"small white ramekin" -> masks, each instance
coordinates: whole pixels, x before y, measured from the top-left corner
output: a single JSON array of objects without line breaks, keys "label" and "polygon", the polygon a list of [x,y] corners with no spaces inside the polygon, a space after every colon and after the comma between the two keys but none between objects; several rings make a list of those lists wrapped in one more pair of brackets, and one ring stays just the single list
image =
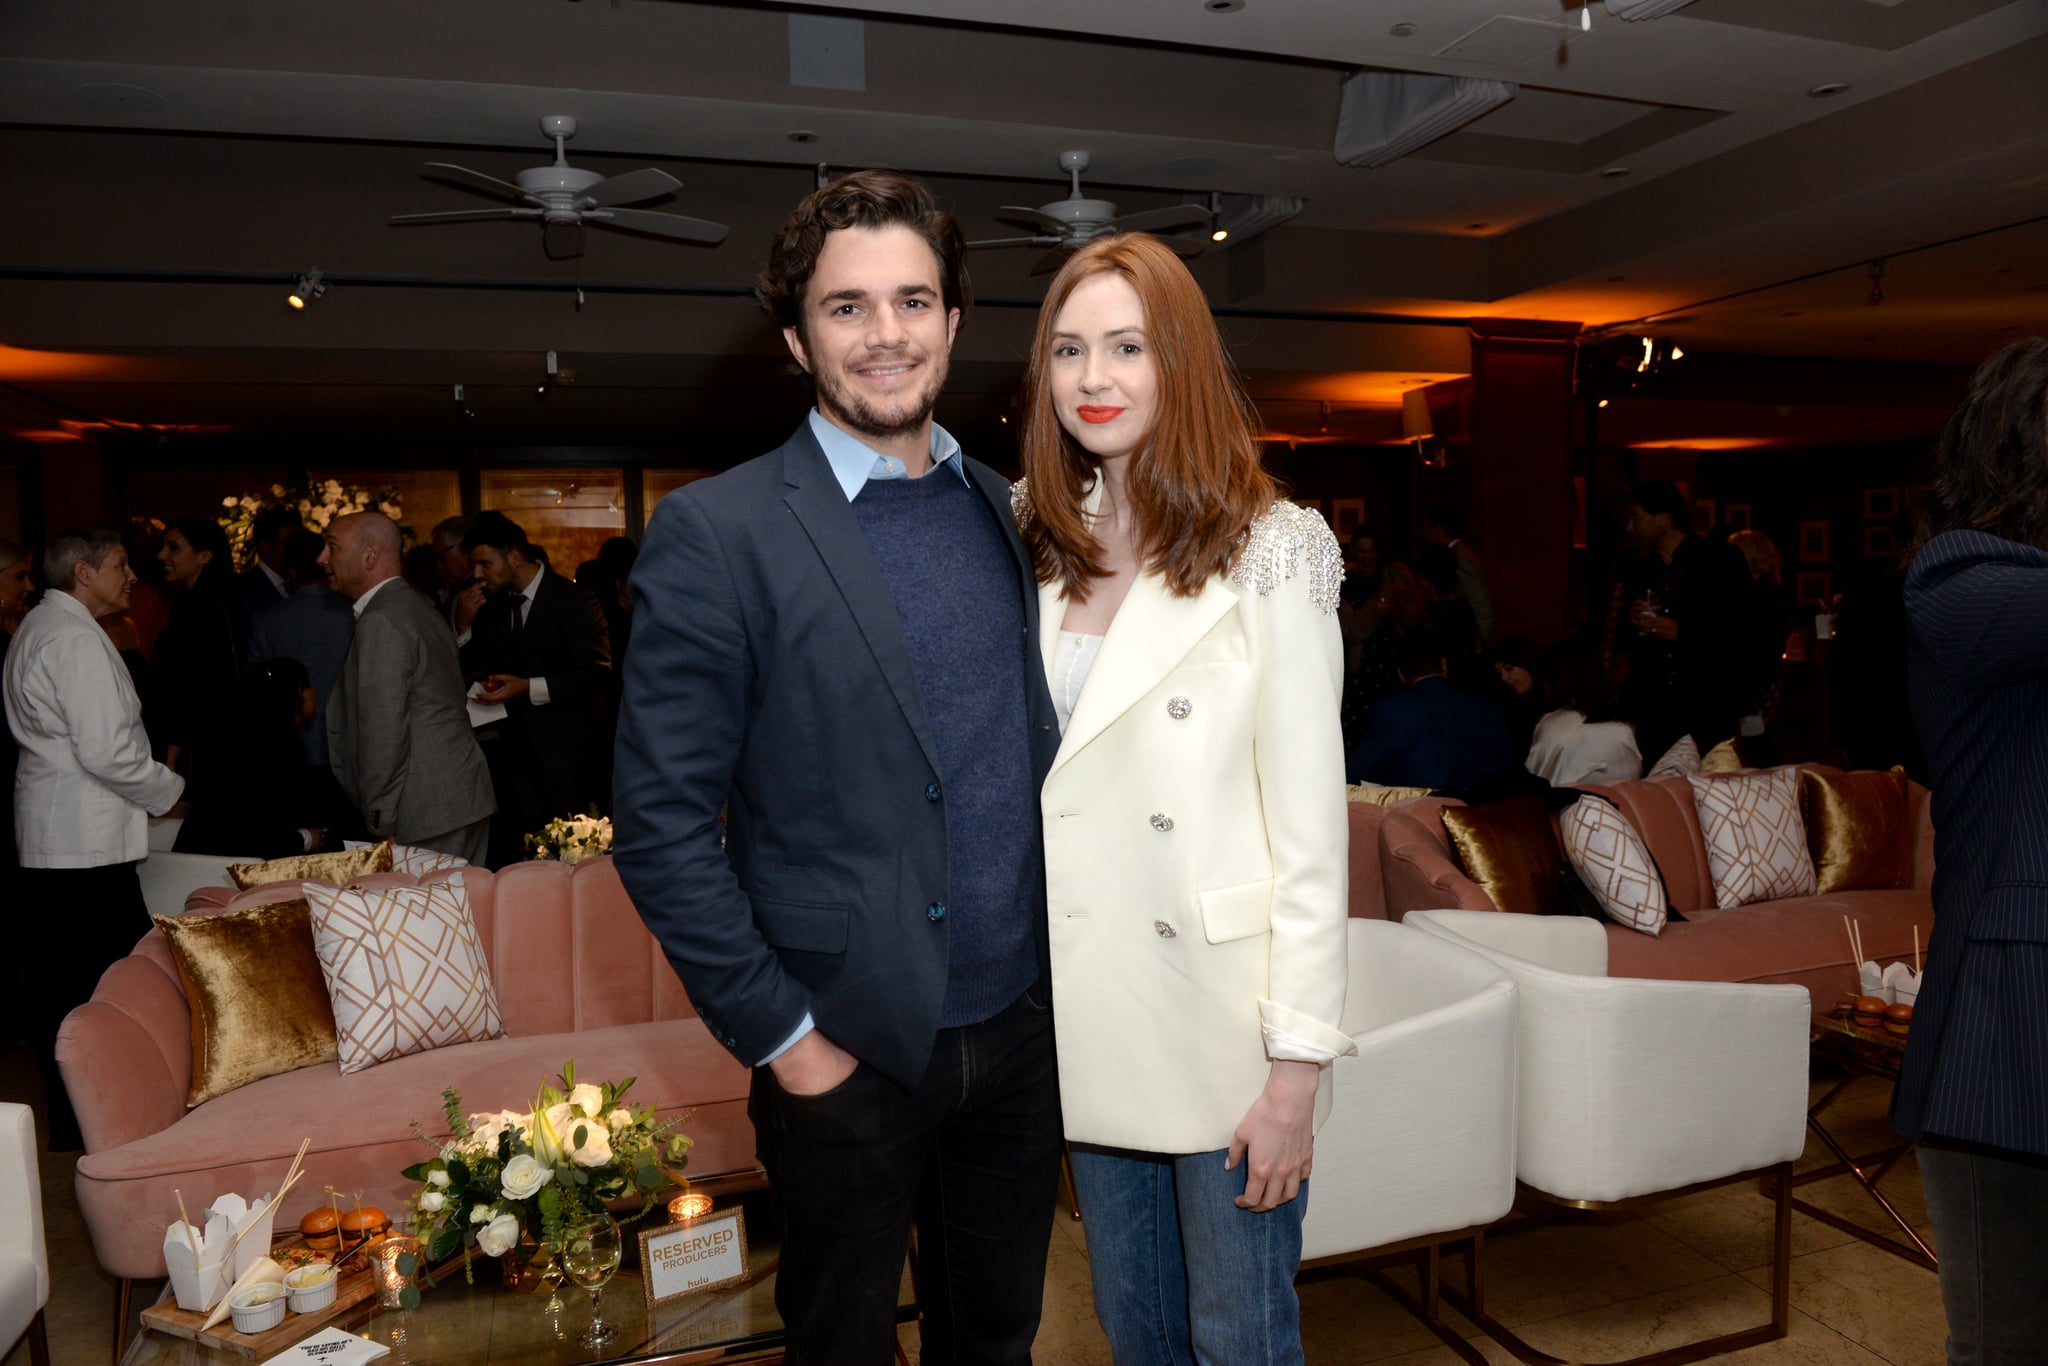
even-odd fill
[{"label": "small white ramekin", "polygon": [[276,1327],[283,1321],[287,1308],[287,1296],[279,1285],[266,1284],[246,1287],[230,1298],[230,1313],[236,1331],[243,1334],[258,1334]]}]

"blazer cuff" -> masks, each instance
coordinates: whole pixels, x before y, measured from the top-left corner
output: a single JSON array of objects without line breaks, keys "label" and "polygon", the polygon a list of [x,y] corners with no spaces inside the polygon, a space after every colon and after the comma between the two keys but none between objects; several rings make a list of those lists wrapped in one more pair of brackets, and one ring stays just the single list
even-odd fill
[{"label": "blazer cuff", "polygon": [[1291,1060],[1327,1063],[1339,1057],[1355,1055],[1358,1051],[1356,1041],[1343,1031],[1273,1001],[1261,999],[1259,1003],[1263,1036],[1268,1056],[1276,1060]]}]

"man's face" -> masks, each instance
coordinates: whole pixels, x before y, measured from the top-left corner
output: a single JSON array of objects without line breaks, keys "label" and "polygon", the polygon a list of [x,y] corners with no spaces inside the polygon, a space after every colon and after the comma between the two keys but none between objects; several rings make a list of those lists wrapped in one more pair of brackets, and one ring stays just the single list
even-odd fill
[{"label": "man's face", "polygon": [[437,532],[433,537],[431,543],[440,576],[445,585],[452,586],[460,583],[469,578],[472,573],[468,556],[462,550],[459,543],[451,542],[443,535]]},{"label": "man's face", "polygon": [[1669,519],[1661,515],[1652,515],[1637,505],[1629,503],[1624,528],[1624,539],[1629,546],[1642,549],[1654,547],[1669,530]]},{"label": "man's face", "polygon": [[784,329],[785,340],[796,359],[814,379],[820,412],[837,426],[864,438],[889,438],[917,433],[928,422],[946,378],[951,344],[961,315],[943,305],[938,258],[924,239],[908,227],[893,225],[877,229],[848,228],[828,234],[802,301],[803,326]]},{"label": "man's face", "polygon": [[1367,578],[1377,574],[1378,568],[1376,544],[1372,536],[1354,536],[1350,542],[1349,569]]},{"label": "man's face", "polygon": [[469,561],[475,575],[491,593],[495,594],[517,587],[515,557],[494,547],[480,546],[470,553]]},{"label": "man's face", "polygon": [[327,569],[334,589],[352,599],[359,596],[364,584],[363,556],[350,545],[353,538],[344,531],[329,530],[324,537],[325,547],[317,562]]},{"label": "man's face", "polygon": [[75,582],[85,603],[96,617],[126,610],[130,604],[130,593],[137,579],[130,565],[128,553],[125,547],[117,545],[106,554],[97,569],[82,560],[75,568]]}]

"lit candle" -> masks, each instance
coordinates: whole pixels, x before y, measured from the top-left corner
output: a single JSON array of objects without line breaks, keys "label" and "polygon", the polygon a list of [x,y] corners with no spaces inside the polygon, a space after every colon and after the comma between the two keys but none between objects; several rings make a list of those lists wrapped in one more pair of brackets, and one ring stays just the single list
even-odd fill
[{"label": "lit candle", "polygon": [[711,1212],[714,1202],[709,1195],[701,1192],[688,1192],[673,1199],[668,1206],[672,1222],[683,1223]]},{"label": "lit candle", "polygon": [[368,1254],[371,1260],[380,1305],[389,1308],[401,1307],[401,1294],[416,1281],[417,1271],[408,1275],[398,1269],[398,1257],[409,1252],[417,1258],[420,1248],[418,1240],[411,1237],[394,1235],[387,1237],[369,1249]]}]

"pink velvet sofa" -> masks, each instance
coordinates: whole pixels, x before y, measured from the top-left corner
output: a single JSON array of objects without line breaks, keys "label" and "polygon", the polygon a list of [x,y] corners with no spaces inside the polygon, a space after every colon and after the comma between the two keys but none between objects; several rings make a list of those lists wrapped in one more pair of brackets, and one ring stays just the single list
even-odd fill
[{"label": "pink velvet sofa", "polygon": [[[1591,786],[1587,790],[1612,800],[1636,827],[1662,875],[1672,907],[1687,917],[1653,937],[1605,920],[1610,976],[1653,979],[1798,984],[1807,987],[1816,1009],[1825,1009],[1857,983],[1842,923],[1844,914],[1858,923],[1866,954],[1881,964],[1911,959],[1915,927],[1924,947],[1932,927],[1933,836],[1925,788],[1910,786],[1908,822],[1913,851],[1911,887],[1892,890],[1860,890],[1716,909],[1703,835],[1685,779],[1662,777]],[[1459,867],[1438,813],[1452,801],[1423,797],[1388,809],[1379,822],[1378,848],[1382,888],[1381,914],[1392,921],[1418,909],[1498,909]],[[1354,891],[1353,914],[1362,913]]]},{"label": "pink velvet sofa", "polygon": [[[186,1110],[191,1067],[190,1014],[167,941],[153,928],[62,1026],[56,1052],[87,1141],[76,1171],[76,1192],[101,1267],[123,1281],[163,1277],[163,1230],[177,1218],[176,1188],[194,1210],[228,1190],[253,1197],[275,1189],[303,1138],[312,1137],[301,1181],[284,1203],[278,1227],[293,1226],[333,1186],[397,1216],[413,1188],[399,1172],[432,1152],[412,1131],[444,1132],[442,1089],[454,1086],[470,1110],[527,1109],[538,1084],[574,1058],[579,1080],[637,1080],[630,1096],[669,1117],[691,1109],[689,1176],[747,1171],[755,1166],[753,1131],[746,1112],[749,1073],[709,1036],[662,952],[639,918],[607,858],[575,865],[529,862],[496,873],[462,869],[508,1037],[403,1057],[345,1077],[335,1062],[266,1078]],[[237,908],[299,896],[302,883],[279,883],[241,892],[215,887],[192,893],[188,913]],[[413,882],[406,874],[377,874],[357,880],[365,887]]]}]

